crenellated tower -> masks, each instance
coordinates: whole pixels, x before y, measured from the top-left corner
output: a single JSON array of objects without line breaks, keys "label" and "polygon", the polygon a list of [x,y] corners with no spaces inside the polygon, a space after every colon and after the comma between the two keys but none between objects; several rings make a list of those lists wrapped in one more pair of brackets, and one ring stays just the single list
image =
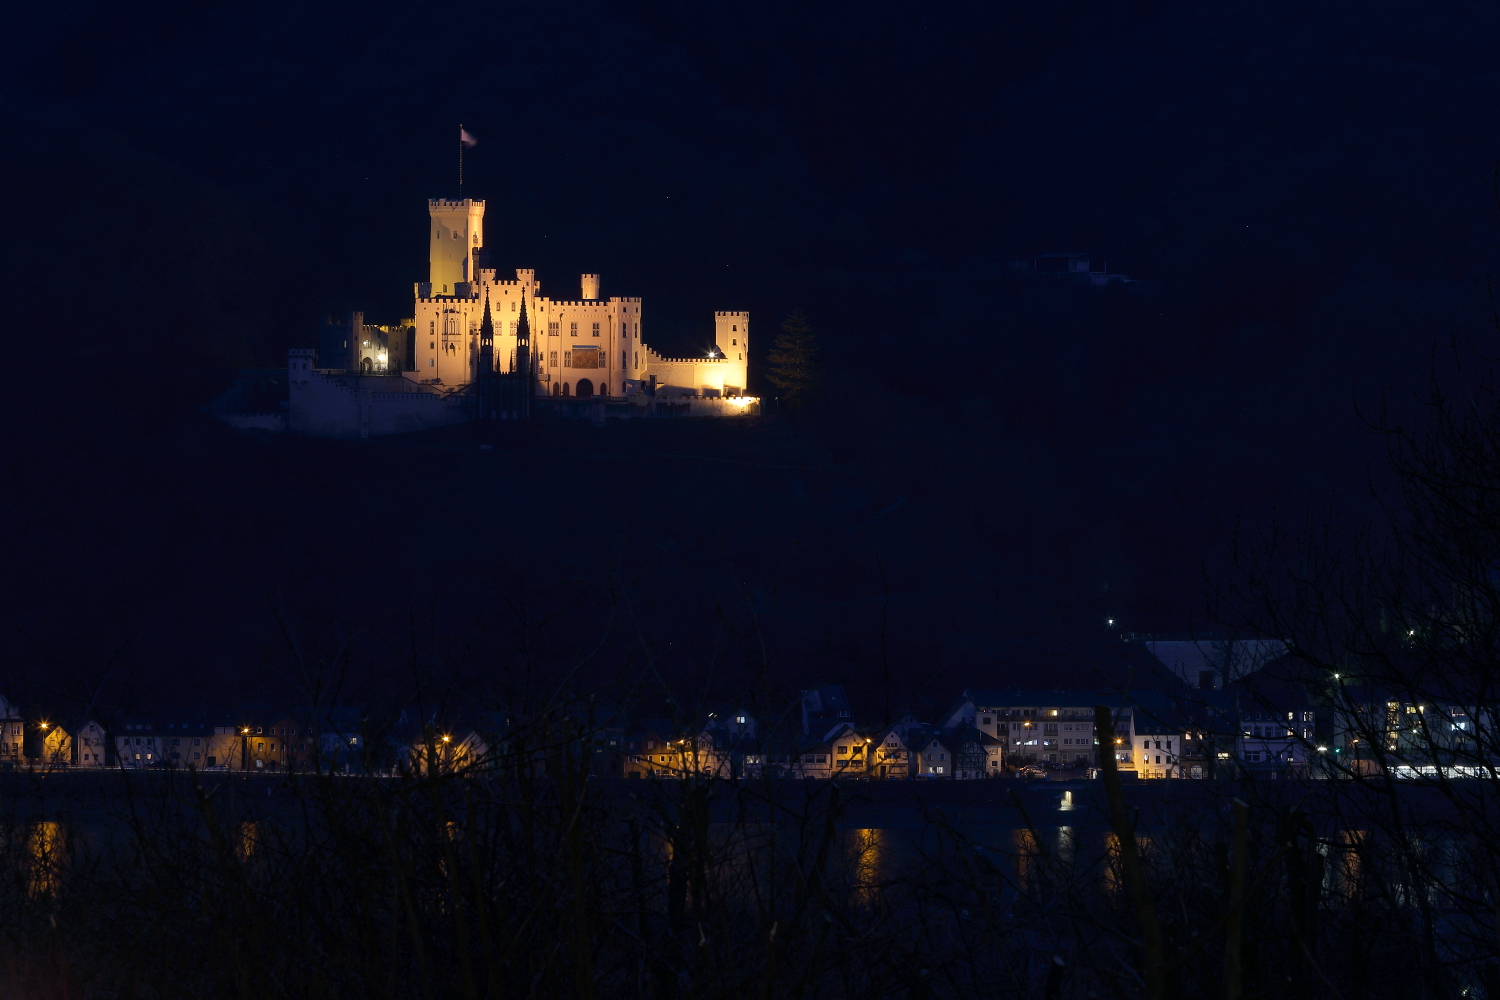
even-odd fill
[{"label": "crenellated tower", "polygon": [[749,313],[744,311],[717,311],[715,315],[715,343],[720,354],[725,358],[727,370],[724,379],[725,395],[745,395],[748,390],[747,383],[749,348]]},{"label": "crenellated tower", "polygon": [[485,201],[472,199],[429,199],[430,233],[430,271],[431,295],[454,295],[459,284],[478,280],[473,272],[473,249],[484,246],[483,229]]}]

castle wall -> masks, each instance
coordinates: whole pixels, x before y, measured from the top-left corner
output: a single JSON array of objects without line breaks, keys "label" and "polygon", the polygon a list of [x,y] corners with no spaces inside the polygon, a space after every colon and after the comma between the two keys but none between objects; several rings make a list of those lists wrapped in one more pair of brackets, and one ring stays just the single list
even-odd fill
[{"label": "castle wall", "polygon": [[581,382],[587,380],[592,394],[619,396],[625,393],[625,382],[645,360],[639,350],[642,300],[632,297],[613,297],[606,300],[541,300],[540,308],[543,321],[533,333],[533,340],[541,354],[539,371],[543,377],[543,394],[560,395],[565,387],[567,396],[576,396]]},{"label": "castle wall", "polygon": [[687,397],[677,398],[636,395],[626,399],[594,400],[557,397],[538,402],[533,411],[538,417],[570,420],[589,420],[597,425],[613,420],[656,419],[711,417],[738,417],[759,415],[761,401],[755,397]]},{"label": "castle wall", "polygon": [[[514,328],[519,316],[519,303],[524,295],[535,344],[539,286],[531,269],[518,270],[516,279],[501,279],[493,269],[484,269],[473,284],[465,287],[466,295],[419,295],[414,303],[415,348],[412,371],[420,381],[455,386],[471,382],[477,357],[479,329],[482,320],[486,292],[489,296],[496,336],[494,348],[496,359],[502,359],[507,370],[515,348]],[[428,291],[424,284],[418,292]]]},{"label": "castle wall", "polygon": [[296,350],[289,353],[289,402],[286,426],[291,433],[338,438],[363,438],[428,429],[462,422],[467,418],[460,395],[444,393],[401,376],[360,376],[332,374],[312,368],[312,352]]},{"label": "castle wall", "polygon": [[515,329],[522,297],[526,299],[533,354],[533,369],[539,375],[538,395],[560,394],[565,385],[570,396],[576,394],[580,382],[586,380],[595,395],[605,386],[612,397],[625,394],[626,381],[646,378],[647,350],[641,342],[642,306],[640,298],[618,297],[607,299],[555,299],[542,294],[533,270],[518,270],[516,280],[500,278],[495,270],[483,269],[472,284],[460,285],[464,295],[419,295],[414,305],[415,344],[414,371],[420,380],[454,387],[472,382],[477,361],[479,332],[487,294],[496,331],[494,353],[502,370],[509,370],[515,349]]},{"label": "castle wall", "polygon": [[669,397],[689,395],[701,395],[718,397],[743,395],[747,363],[726,358],[673,359],[661,356],[647,347],[644,351],[647,359],[646,377],[655,376],[657,395]]}]

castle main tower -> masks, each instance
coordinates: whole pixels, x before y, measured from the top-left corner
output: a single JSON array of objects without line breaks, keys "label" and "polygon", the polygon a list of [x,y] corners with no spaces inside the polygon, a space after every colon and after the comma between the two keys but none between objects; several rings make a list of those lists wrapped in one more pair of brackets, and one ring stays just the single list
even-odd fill
[{"label": "castle main tower", "polygon": [[433,295],[454,295],[457,283],[477,280],[477,275],[471,274],[473,257],[472,250],[483,246],[483,219],[485,204],[484,200],[464,199],[429,199],[430,231],[430,279]]},{"label": "castle main tower", "polygon": [[725,394],[730,395],[743,395],[747,393],[749,345],[749,313],[742,311],[716,311],[715,316],[715,343],[721,355],[725,358],[727,370],[724,378]]}]

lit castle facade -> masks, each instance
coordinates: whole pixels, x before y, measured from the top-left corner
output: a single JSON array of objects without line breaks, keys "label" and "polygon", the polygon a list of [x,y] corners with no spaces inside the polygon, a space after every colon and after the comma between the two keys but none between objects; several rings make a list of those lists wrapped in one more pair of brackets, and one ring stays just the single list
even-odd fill
[{"label": "lit castle facade", "polygon": [[516,269],[514,278],[504,276],[486,259],[483,227],[485,202],[473,199],[429,200],[429,277],[415,286],[413,318],[392,327],[366,325],[358,312],[346,324],[325,324],[318,350],[295,349],[289,353],[287,429],[293,432],[336,437],[368,437],[478,419],[520,419],[542,412],[593,418],[669,415],[738,416],[756,412],[759,400],[746,395],[749,348],[749,313],[716,312],[713,346],[700,358],[669,358],[652,351],[643,338],[642,299],[629,297],[601,298],[599,275],[583,274],[578,295],[558,298],[545,295],[533,269]]}]

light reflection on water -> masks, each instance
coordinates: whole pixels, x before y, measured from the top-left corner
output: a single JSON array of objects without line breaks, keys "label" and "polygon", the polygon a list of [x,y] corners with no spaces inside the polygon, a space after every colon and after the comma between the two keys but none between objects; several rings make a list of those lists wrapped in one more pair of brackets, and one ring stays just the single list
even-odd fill
[{"label": "light reflection on water", "polygon": [[1013,830],[1011,838],[1011,851],[1013,855],[1017,885],[1020,891],[1028,895],[1037,895],[1041,890],[1043,881],[1044,859],[1039,838],[1032,829],[1025,828]]},{"label": "light reflection on water", "polygon": [[1329,867],[1337,882],[1330,888],[1347,898],[1353,898],[1361,893],[1365,874],[1364,853],[1369,844],[1369,830],[1350,829],[1341,831],[1336,839],[1339,851],[1335,865]]},{"label": "light reflection on water", "polygon": [[26,881],[28,894],[33,898],[41,898],[53,895],[60,889],[65,869],[67,841],[67,830],[60,821],[48,820],[32,824],[26,840]]},{"label": "light reflection on water", "polygon": [[877,899],[888,878],[887,870],[891,861],[888,831],[878,828],[857,828],[847,830],[844,835],[845,856],[849,865],[853,900],[857,905],[869,905]]},{"label": "light reflection on water", "polygon": [[[1029,828],[999,823],[964,824],[942,835],[930,824],[844,826],[836,833],[827,873],[847,899],[861,907],[875,905],[889,889],[907,879],[917,885],[941,867],[987,893],[1006,894],[1008,881],[1018,893],[1040,902],[1087,887],[1121,903],[1127,899],[1116,836],[1093,817],[1070,811],[1070,823]],[[1328,895],[1352,899],[1367,891],[1387,891],[1403,905],[1440,904],[1453,883],[1471,863],[1462,843],[1444,837],[1410,838],[1404,846],[1428,877],[1414,880],[1410,871],[1386,864],[1387,850],[1367,829],[1349,828],[1327,832],[1313,848],[1325,859],[1316,875]],[[705,872],[700,875],[678,866],[691,884],[685,891],[689,902],[764,895],[780,882],[801,879],[816,851],[816,836],[794,824],[741,825],[709,823]],[[21,851],[19,875],[30,898],[51,898],[63,887],[75,851],[91,854],[99,832],[86,827],[81,842],[68,821],[53,819],[29,823],[17,830]],[[645,879],[665,890],[674,859],[673,842],[659,831],[642,831],[641,858]],[[247,820],[229,826],[231,850],[241,863],[264,861],[273,831],[262,821]],[[1137,843],[1151,879],[1165,876],[1177,849],[1148,834],[1137,834]],[[965,851],[972,860],[966,868],[951,864]],[[1206,854],[1193,863],[1213,862]]]},{"label": "light reflection on water", "polygon": [[260,836],[259,823],[252,821],[244,821],[238,827],[236,842],[236,855],[240,861],[245,862],[252,860],[259,845]]}]

